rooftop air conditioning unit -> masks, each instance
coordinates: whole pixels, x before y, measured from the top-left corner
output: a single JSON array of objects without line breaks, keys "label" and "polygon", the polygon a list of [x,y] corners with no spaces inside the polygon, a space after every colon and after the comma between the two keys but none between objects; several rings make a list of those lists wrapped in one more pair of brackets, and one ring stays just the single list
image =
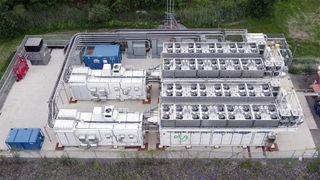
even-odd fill
[{"label": "rooftop air conditioning unit", "polygon": [[117,73],[115,74],[120,73],[121,65],[122,64],[114,64],[113,67],[113,73]]},{"label": "rooftop air conditioning unit", "polygon": [[78,138],[81,143],[85,143],[86,141],[86,135],[82,134],[81,133],[78,137]]},{"label": "rooftop air conditioning unit", "polygon": [[114,109],[114,106],[105,106],[104,111],[104,117],[107,118],[112,118],[113,113]]}]

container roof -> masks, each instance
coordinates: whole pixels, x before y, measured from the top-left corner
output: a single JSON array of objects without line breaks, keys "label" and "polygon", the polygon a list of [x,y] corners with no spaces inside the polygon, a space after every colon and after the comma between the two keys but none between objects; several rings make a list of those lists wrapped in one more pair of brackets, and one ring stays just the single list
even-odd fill
[{"label": "container roof", "polygon": [[120,46],[116,44],[117,45],[96,45],[91,53],[87,52],[89,51],[87,49],[86,56],[118,56],[120,50]]},{"label": "container roof", "polygon": [[42,38],[28,38],[25,44],[25,46],[39,46],[41,43],[42,42]]},{"label": "container roof", "polygon": [[36,142],[37,140],[38,135],[40,132],[40,128],[11,128],[7,138],[6,141],[6,143],[29,143]]}]

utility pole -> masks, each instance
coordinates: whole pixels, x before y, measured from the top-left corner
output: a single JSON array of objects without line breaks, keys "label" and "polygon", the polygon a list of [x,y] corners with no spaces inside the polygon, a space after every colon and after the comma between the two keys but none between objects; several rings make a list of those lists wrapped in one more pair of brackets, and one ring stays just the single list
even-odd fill
[{"label": "utility pole", "polygon": [[296,44],[296,45],[293,52],[293,57],[292,58],[294,59],[297,48],[300,47],[300,44]]},{"label": "utility pole", "polygon": [[167,0],[167,2],[166,9],[167,9],[166,13],[166,17],[165,28],[168,29],[177,29],[177,22],[175,18],[175,14],[174,14],[175,12],[174,8],[175,8],[174,4],[174,0]]}]

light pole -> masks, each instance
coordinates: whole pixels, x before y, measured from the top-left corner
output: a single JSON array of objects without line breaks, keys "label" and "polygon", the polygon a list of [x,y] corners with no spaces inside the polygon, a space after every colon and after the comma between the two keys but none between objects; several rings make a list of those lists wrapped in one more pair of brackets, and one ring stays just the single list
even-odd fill
[{"label": "light pole", "polygon": [[293,52],[293,57],[292,58],[294,59],[297,48],[301,46],[300,45],[299,43],[297,44],[296,45]]}]

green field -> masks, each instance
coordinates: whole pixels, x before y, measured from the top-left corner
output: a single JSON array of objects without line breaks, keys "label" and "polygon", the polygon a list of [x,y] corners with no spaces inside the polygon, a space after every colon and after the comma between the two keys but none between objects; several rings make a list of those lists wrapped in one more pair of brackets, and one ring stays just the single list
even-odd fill
[{"label": "green field", "polygon": [[221,25],[222,27],[229,28],[247,28],[251,32],[278,33],[284,33],[290,45],[292,50],[294,49],[297,44],[299,44],[294,57],[320,57],[320,50],[319,52],[320,44],[320,1],[316,0],[287,0],[276,3],[272,16],[260,19],[247,19],[237,22],[230,23]]},{"label": "green field", "polygon": [[[189,7],[188,4],[184,5],[181,2],[187,2],[181,0],[179,5],[188,9],[193,8],[191,9],[196,18],[205,17],[202,24],[196,24],[198,20],[186,15],[181,18],[181,23],[186,25],[190,28],[198,27],[213,28],[240,28],[247,29],[251,32],[276,33],[284,33],[293,51],[296,47],[295,58],[304,58],[318,61],[320,54],[320,0],[279,0],[274,4],[274,8],[268,16],[260,18],[244,17],[240,17],[233,21],[234,17],[222,22],[211,19],[210,13],[210,9],[202,10],[204,7]],[[153,18],[147,19],[144,15],[140,15],[135,12],[115,18],[115,17],[108,21],[95,26],[93,25],[84,25],[85,18],[83,18],[85,13],[81,12],[81,17],[77,17],[79,24],[77,24],[75,20],[62,19],[61,22],[51,14],[47,15],[50,19],[47,26],[44,28],[36,28],[29,31],[28,33],[34,34],[49,33],[54,30],[57,31],[85,31],[89,29],[92,31],[102,28],[106,29],[119,28],[152,28],[157,26],[157,24],[162,22],[162,16],[158,16],[163,12],[155,12],[150,10],[148,15]],[[17,37],[4,40],[0,40],[0,75],[2,74],[12,55],[22,39],[22,35]],[[208,8],[214,8],[219,5],[208,1],[212,5]],[[178,17],[185,11],[182,9],[177,11]],[[70,12],[67,17],[71,18],[76,16]],[[198,1],[205,5],[207,0]],[[75,12],[73,13],[78,13],[78,10],[71,9]],[[226,1],[230,4],[233,1]],[[215,22],[213,23],[205,23],[207,22]]]}]

